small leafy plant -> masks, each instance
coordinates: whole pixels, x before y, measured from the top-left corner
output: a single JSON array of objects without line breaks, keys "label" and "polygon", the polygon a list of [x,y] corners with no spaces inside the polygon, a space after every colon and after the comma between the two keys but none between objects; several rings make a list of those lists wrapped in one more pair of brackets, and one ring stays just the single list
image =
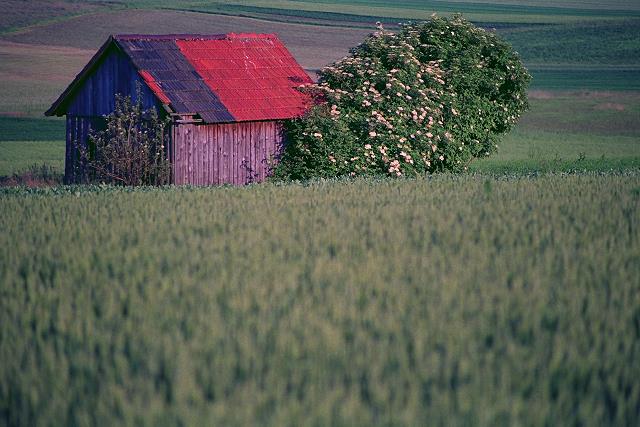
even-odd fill
[{"label": "small leafy plant", "polygon": [[129,186],[152,185],[163,185],[169,183],[171,170],[168,154],[168,119],[162,119],[154,108],[144,110],[142,103],[139,89],[135,104],[129,96],[116,95],[115,111],[106,117],[106,129],[90,133],[87,146],[77,144],[81,159],[80,165],[88,182],[108,183]]},{"label": "small leafy plant", "polygon": [[307,114],[286,124],[288,143],[274,172],[276,179],[306,179],[314,177],[373,175],[409,176],[441,171],[463,171],[473,159],[495,152],[500,136],[511,130],[528,105],[526,90],[531,77],[509,44],[493,33],[475,26],[458,15],[450,19],[434,16],[429,22],[405,24],[399,33],[388,32],[381,26],[348,56],[321,71],[318,83],[302,87],[317,103]]}]

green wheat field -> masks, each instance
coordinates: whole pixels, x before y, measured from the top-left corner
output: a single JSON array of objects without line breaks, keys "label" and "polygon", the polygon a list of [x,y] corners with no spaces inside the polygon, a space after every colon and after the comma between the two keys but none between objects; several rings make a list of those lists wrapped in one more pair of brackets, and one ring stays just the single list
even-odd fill
[{"label": "green wheat field", "polygon": [[440,176],[424,180],[321,182],[304,185],[260,185],[244,188],[118,190],[98,187],[4,192],[0,209],[1,309],[0,409],[10,424],[41,425],[145,424],[150,425],[555,425],[633,425],[638,419],[640,364],[640,173],[487,179],[477,176]]},{"label": "green wheat field", "polygon": [[640,7],[635,0],[545,2],[541,0],[437,1],[328,0],[132,1],[3,0],[0,18],[0,182],[42,168],[59,180],[64,167],[64,120],[42,117],[45,111],[111,33],[179,33],[276,32],[309,74],[344,55],[381,21],[392,30],[398,22],[457,12],[511,41],[533,75],[529,110],[493,156],[473,163],[468,174],[404,179],[354,179],[208,188],[177,187],[128,189],[103,186],[0,187],[0,425],[15,426],[203,426],[407,426],[426,425],[461,426],[639,426],[640,420]]}]

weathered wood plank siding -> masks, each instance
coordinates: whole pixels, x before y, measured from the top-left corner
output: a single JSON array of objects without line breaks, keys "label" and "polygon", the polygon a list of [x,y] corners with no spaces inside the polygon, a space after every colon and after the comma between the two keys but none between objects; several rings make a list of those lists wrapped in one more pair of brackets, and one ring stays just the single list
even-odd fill
[{"label": "weathered wood plank siding", "polygon": [[225,124],[186,124],[174,125],[172,132],[172,149],[173,179],[175,184],[210,185],[232,184],[239,185],[262,181],[268,176],[271,162],[276,158],[282,148],[283,140],[282,123],[273,121],[266,122],[245,122]]},{"label": "weathered wood plank siding", "polygon": [[143,108],[147,109],[153,107],[160,107],[155,97],[138,73],[127,56],[113,47],[97,65],[95,69],[86,79],[70,101],[67,111],[68,115],[87,117],[98,117],[107,115],[115,110],[115,95],[119,93],[125,96],[130,95],[135,102],[136,98],[136,86],[140,84]]},{"label": "weathered wood plank siding", "polygon": [[78,144],[87,146],[89,131],[103,129],[105,121],[104,117],[114,111],[116,94],[130,95],[135,103],[137,83],[140,84],[143,108],[147,109],[153,107],[159,109],[160,105],[151,91],[141,78],[128,57],[115,48],[111,48],[102,60],[97,64],[95,69],[87,78],[71,99],[67,107],[67,120],[65,166],[65,183],[80,183],[84,178],[84,167],[79,162]]},{"label": "weathered wood plank siding", "polygon": [[79,147],[87,147],[88,138],[91,131],[103,130],[106,122],[103,117],[81,117],[68,115],[66,119],[66,139],[65,162],[65,173],[64,182],[68,184],[81,182],[84,180],[86,171],[83,164],[80,161],[80,152]]}]

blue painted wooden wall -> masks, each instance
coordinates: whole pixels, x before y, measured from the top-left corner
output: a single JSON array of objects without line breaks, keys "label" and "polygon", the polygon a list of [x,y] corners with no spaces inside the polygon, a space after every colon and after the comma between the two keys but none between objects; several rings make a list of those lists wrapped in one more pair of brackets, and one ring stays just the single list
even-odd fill
[{"label": "blue painted wooden wall", "polygon": [[110,114],[115,109],[115,94],[131,95],[134,102],[136,97],[136,83],[140,83],[144,108],[159,107],[155,97],[126,56],[113,45],[103,59],[97,66],[76,92],[67,108],[67,116],[98,117]]},{"label": "blue painted wooden wall", "polygon": [[136,102],[136,85],[140,84],[143,106],[146,109],[154,107],[160,112],[162,107],[131,63],[130,59],[116,47],[112,46],[75,93],[67,106],[67,120],[65,170],[65,183],[83,182],[84,168],[79,159],[78,145],[87,146],[89,132],[102,129],[105,122],[104,117],[114,111],[116,94],[130,95],[133,102]]}]

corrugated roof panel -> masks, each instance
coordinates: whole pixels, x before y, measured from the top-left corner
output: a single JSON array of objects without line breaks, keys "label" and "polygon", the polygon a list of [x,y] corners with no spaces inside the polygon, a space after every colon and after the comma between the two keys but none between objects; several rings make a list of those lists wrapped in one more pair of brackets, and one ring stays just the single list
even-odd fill
[{"label": "corrugated roof panel", "polygon": [[131,35],[115,36],[114,40],[130,58],[152,90],[161,101],[169,104],[178,113],[197,113],[207,123],[259,120],[272,120],[289,118],[303,113],[310,103],[309,98],[295,89],[302,83],[312,83],[310,79],[276,36],[260,34],[231,34],[222,35]]},{"label": "corrugated roof panel", "polygon": [[163,104],[169,104],[170,100],[166,94],[151,75],[147,71],[139,70],[139,73],[145,82],[153,92]]},{"label": "corrugated roof panel", "polygon": [[293,117],[304,112],[310,101],[307,96],[295,90],[302,83],[312,83],[309,77],[282,44],[275,36],[247,34],[236,35],[232,34],[220,39],[179,40],[175,42],[184,55],[199,73],[209,88],[216,93],[233,116],[239,121],[280,119]]}]

